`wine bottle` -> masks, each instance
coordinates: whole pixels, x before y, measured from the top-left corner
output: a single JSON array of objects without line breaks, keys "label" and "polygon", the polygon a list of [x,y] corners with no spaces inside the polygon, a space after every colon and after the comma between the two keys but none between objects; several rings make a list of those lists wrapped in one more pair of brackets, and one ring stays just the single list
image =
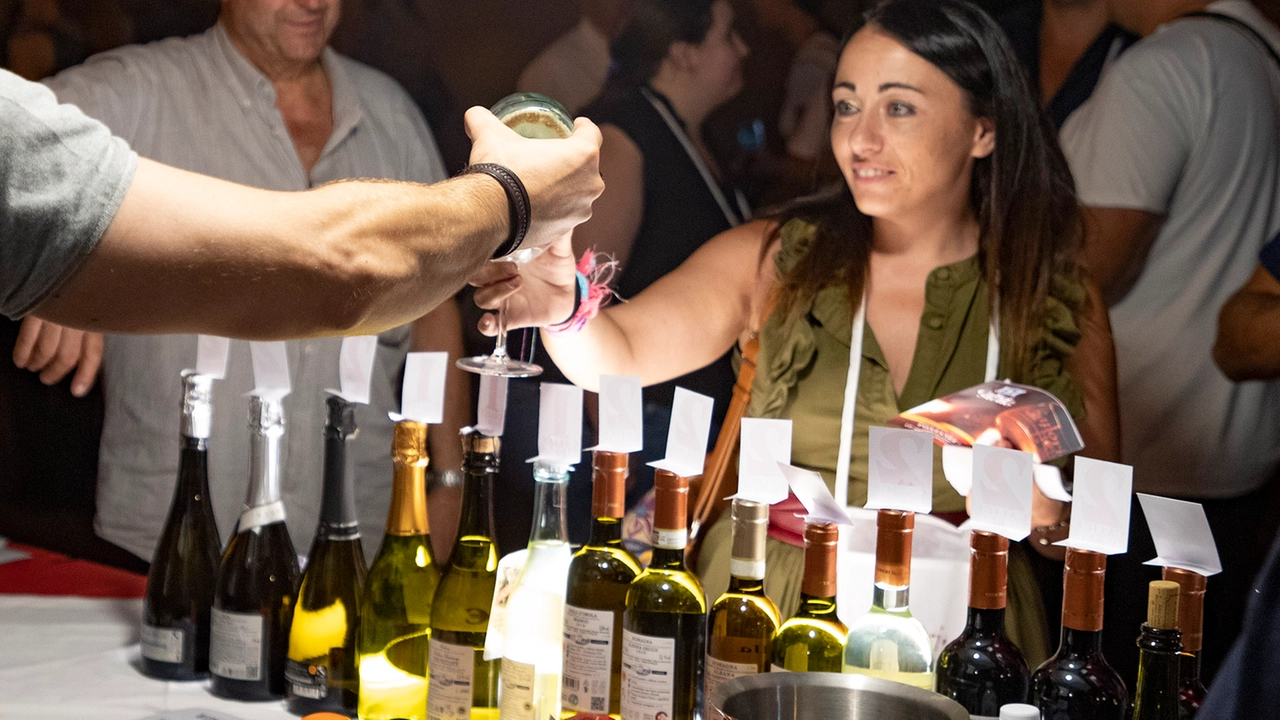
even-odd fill
[{"label": "wine bottle", "polygon": [[651,563],[633,582],[628,592],[623,619],[621,696],[620,705],[622,720],[650,720],[663,714],[671,720],[689,720],[699,716],[702,700],[702,662],[705,654],[707,601],[699,581],[686,567],[688,479],[664,470],[656,470],[655,477],[654,547]]},{"label": "wine bottle", "polygon": [[628,589],[641,570],[639,562],[622,544],[622,519],[625,513],[625,493],[629,464],[629,454],[598,450],[593,453],[592,527],[589,540],[573,557],[569,568],[566,592],[564,666],[562,689],[563,716],[578,714],[620,716],[622,642],[622,623]]},{"label": "wine bottle", "polygon": [[966,626],[962,633],[942,650],[937,663],[937,692],[961,704],[975,718],[996,718],[1004,705],[1026,702],[1029,690],[1030,672],[1022,653],[1005,635],[1005,620],[1009,539],[992,533],[976,531],[971,534],[969,605]]},{"label": "wine bottle", "polygon": [[505,642],[501,664],[500,717],[504,720],[544,720],[559,716],[564,645],[564,610],[568,568],[571,560],[565,511],[570,468],[538,462],[534,465],[535,493],[534,517],[523,570],[511,593],[506,612]]},{"label": "wine bottle", "polygon": [[1179,585],[1174,581],[1151,581],[1149,588],[1147,621],[1143,623],[1137,643],[1139,651],[1138,671],[1131,720],[1177,720],[1179,709],[1179,662],[1182,649],[1181,634],[1178,628]]},{"label": "wine bottle", "polygon": [[491,602],[496,581],[497,553],[493,527],[492,484],[499,470],[499,439],[466,430],[463,435],[463,493],[459,524],[450,565],[443,573],[432,604],[427,713],[429,720],[456,720],[498,718],[499,660],[485,661],[483,655]]},{"label": "wine bottle", "polygon": [[1200,655],[1202,644],[1204,598],[1208,579],[1201,574],[1179,568],[1165,567],[1162,574],[1162,579],[1178,583],[1180,587],[1178,610],[1178,627],[1182,635],[1183,652],[1180,659],[1179,720],[1191,720],[1198,712],[1207,692],[1200,677]]},{"label": "wine bottle", "polygon": [[289,635],[286,671],[289,711],[301,715],[317,712],[356,713],[358,688],[356,642],[360,596],[367,573],[355,508],[353,457],[348,453],[348,442],[356,436],[355,405],[333,394],[326,398],[328,416],[324,431],[325,444],[323,490],[319,521],[299,590]]},{"label": "wine bottle", "polygon": [[395,424],[393,439],[393,485],[385,535],[368,573],[362,597],[357,645],[359,658],[359,717],[363,720],[425,720],[428,673],[428,650],[432,601],[441,576],[432,554],[426,499],[426,472],[429,460],[426,448],[428,425],[404,419]]},{"label": "wine bottle", "polygon": [[1065,559],[1061,641],[1058,651],[1037,669],[1032,677],[1032,698],[1045,720],[1123,720],[1128,706],[1128,693],[1121,678],[1106,661],[1101,651],[1106,555],[1068,548]]},{"label": "wine bottle", "polygon": [[842,673],[848,630],[837,614],[837,549],[839,536],[836,524],[806,524],[804,563],[800,603],[794,615],[783,623],[773,640],[771,671]]},{"label": "wine bottle", "polygon": [[879,677],[930,690],[934,690],[934,669],[931,640],[921,623],[911,615],[909,607],[910,566],[915,513],[880,509],[877,518],[877,541],[873,600],[870,610],[851,624],[845,651],[845,672]]},{"label": "wine bottle", "polygon": [[765,555],[769,508],[767,504],[734,498],[731,505],[732,535],[729,588],[712,605],[708,618],[708,644],[705,665],[705,693],[708,698],[719,684],[740,676],[768,672],[772,657],[772,642],[781,622],[775,604],[764,593]]},{"label": "wine bottle", "polygon": [[209,496],[208,473],[208,442],[212,417],[211,394],[213,378],[188,371],[182,375],[183,391],[179,469],[173,500],[148,573],[141,634],[141,670],[148,677],[165,680],[193,680],[207,677],[209,668],[210,610],[221,552],[221,544]]},{"label": "wine bottle", "polygon": [[219,569],[211,615],[210,671],[212,676],[211,691],[217,696],[239,700],[271,700],[285,697],[285,665],[289,623],[299,576],[297,556],[285,524],[285,508],[280,499],[280,441],[284,432],[283,399],[251,395],[250,400],[251,459],[250,478],[246,506],[239,519],[237,531],[224,552]]}]

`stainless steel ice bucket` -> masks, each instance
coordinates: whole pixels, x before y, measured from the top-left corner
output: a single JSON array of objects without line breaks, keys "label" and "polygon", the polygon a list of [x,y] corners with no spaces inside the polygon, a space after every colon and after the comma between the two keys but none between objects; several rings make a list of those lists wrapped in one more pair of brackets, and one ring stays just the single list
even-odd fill
[{"label": "stainless steel ice bucket", "polygon": [[707,700],[707,719],[715,720],[727,717],[733,720],[833,720],[839,718],[890,720],[969,720],[969,715],[959,704],[938,694],[898,683],[859,675],[826,673],[790,673],[776,672],[741,677],[718,686]]}]

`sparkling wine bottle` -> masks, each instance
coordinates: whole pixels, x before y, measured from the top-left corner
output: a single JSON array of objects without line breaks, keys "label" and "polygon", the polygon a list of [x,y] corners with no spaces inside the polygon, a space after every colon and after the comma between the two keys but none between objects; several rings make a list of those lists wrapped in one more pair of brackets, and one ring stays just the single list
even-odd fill
[{"label": "sparkling wine bottle", "polygon": [[838,527],[833,524],[807,524],[805,530],[805,552],[800,604],[795,614],[782,624],[773,641],[771,671],[842,673],[848,630],[837,614],[837,563]]},{"label": "sparkling wine bottle", "polygon": [[568,568],[571,561],[565,507],[570,468],[537,462],[534,466],[535,494],[534,517],[525,565],[506,607],[506,637],[501,664],[500,717],[504,720],[544,720],[559,716],[564,645],[564,610]]},{"label": "sparkling wine bottle", "polygon": [[1175,581],[1151,581],[1149,589],[1147,622],[1143,623],[1138,641],[1139,661],[1131,720],[1177,720],[1179,709],[1180,656],[1182,649],[1181,634],[1177,628],[1178,620],[1179,586]]},{"label": "sparkling wine bottle", "polygon": [[877,539],[874,589],[871,609],[851,624],[845,652],[844,672],[875,676],[930,690],[934,690],[934,667],[931,641],[921,623],[911,615],[909,607],[910,566],[915,513],[880,509],[877,519]]},{"label": "sparkling wine bottle", "polygon": [[280,499],[280,442],[284,432],[283,404],[281,398],[254,395],[250,397],[251,460],[250,479],[245,509],[240,516],[236,534],[228,545],[221,560],[211,613],[210,671],[212,675],[211,692],[221,697],[239,700],[271,700],[285,697],[285,668],[288,631],[299,574],[297,556],[285,524],[285,508]]},{"label": "sparkling wine bottle", "polygon": [[1004,618],[1006,605],[1008,540],[1000,535],[977,531],[971,533],[971,561],[968,617],[964,631],[941,652],[937,665],[937,692],[962,704],[973,717],[996,718],[1004,705],[1025,702],[1029,692],[1030,672],[1021,652],[1005,634]]},{"label": "sparkling wine bottle", "polygon": [[625,513],[625,493],[629,462],[629,454],[597,450],[593,455],[592,527],[589,540],[574,556],[570,564],[566,591],[564,663],[562,686],[562,716],[571,717],[578,714],[620,717],[622,622],[629,586],[641,570],[639,563],[622,544],[622,519]]},{"label": "sparkling wine bottle", "polygon": [[1036,670],[1032,677],[1032,698],[1045,720],[1124,720],[1128,705],[1128,693],[1121,678],[1106,661],[1101,652],[1106,555],[1068,548],[1065,561],[1061,644],[1057,652]]},{"label": "sparkling wine bottle", "polygon": [[166,680],[194,680],[208,676],[210,613],[221,551],[220,540],[209,497],[207,448],[212,416],[211,398],[212,378],[188,371],[182,375],[183,397],[179,470],[173,500],[148,574],[141,639],[141,670],[149,677]]},{"label": "sparkling wine bottle", "polygon": [[1179,720],[1191,720],[1198,712],[1206,694],[1206,690],[1200,677],[1200,652],[1202,647],[1204,598],[1208,579],[1196,572],[1166,566],[1163,570],[1163,579],[1178,583],[1180,587],[1178,618],[1178,626],[1182,636],[1183,650],[1180,661]]},{"label": "sparkling wine bottle", "polygon": [[740,676],[768,672],[771,664],[773,640],[780,624],[779,613],[775,605],[764,593],[765,553],[768,524],[768,505],[735,498],[731,503],[732,539],[729,588],[713,604],[708,617],[708,644],[704,672],[707,698],[711,697],[713,690],[720,684]]},{"label": "sparkling wine bottle", "polygon": [[431,550],[426,497],[426,471],[429,461],[426,448],[427,424],[403,419],[395,424],[393,442],[393,486],[385,536],[368,574],[362,598],[357,643],[359,658],[359,717],[363,720],[425,720],[428,675],[428,648],[432,601],[441,576]]},{"label": "sparkling wine bottle", "polygon": [[499,470],[499,439],[470,431],[463,434],[463,494],[459,524],[449,567],[443,573],[432,604],[427,712],[429,720],[485,720],[498,717],[499,660],[484,661],[483,651],[496,579],[497,553],[493,527],[492,484]]},{"label": "sparkling wine bottle", "polygon": [[672,720],[691,720],[701,714],[703,660],[705,655],[707,602],[699,581],[686,567],[688,479],[664,470],[656,470],[655,477],[654,548],[651,563],[633,582],[628,593],[623,621],[621,698],[622,720],[647,720],[664,716]]},{"label": "sparkling wine bottle", "polygon": [[289,635],[286,672],[289,711],[301,715],[317,712],[356,713],[358,688],[356,643],[360,597],[366,575],[366,566],[355,508],[353,457],[348,453],[348,443],[357,433],[354,404],[332,394],[326,400],[328,417],[324,430],[325,445],[323,489],[319,522],[299,589]]}]

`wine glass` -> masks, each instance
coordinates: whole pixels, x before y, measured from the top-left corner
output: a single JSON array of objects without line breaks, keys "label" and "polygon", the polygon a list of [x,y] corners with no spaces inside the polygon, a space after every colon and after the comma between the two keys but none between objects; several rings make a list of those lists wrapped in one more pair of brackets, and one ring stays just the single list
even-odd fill
[{"label": "wine glass", "polygon": [[[548,97],[535,93],[517,93],[505,97],[491,108],[491,112],[508,126],[526,138],[566,138],[574,132],[574,126],[570,114],[560,103]],[[456,362],[457,367],[471,373],[508,377],[530,377],[540,375],[543,369],[536,364],[511,358],[507,351],[507,329],[506,318],[507,300],[503,298],[496,313],[497,329],[495,347],[492,354],[462,358]],[[524,247],[505,257],[490,262],[510,262],[520,266],[536,258],[543,251],[542,247]]]}]

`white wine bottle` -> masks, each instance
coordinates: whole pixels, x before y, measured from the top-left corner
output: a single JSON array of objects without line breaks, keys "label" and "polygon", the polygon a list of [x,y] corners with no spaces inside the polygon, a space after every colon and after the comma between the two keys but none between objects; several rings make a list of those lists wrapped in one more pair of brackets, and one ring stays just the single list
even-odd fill
[{"label": "white wine bottle", "polygon": [[483,655],[491,602],[496,582],[497,554],[493,528],[492,483],[499,470],[499,439],[470,430],[463,433],[463,494],[459,525],[449,567],[443,573],[432,604],[427,711],[429,720],[490,720],[498,717],[499,659],[485,661]]},{"label": "white wine bottle", "polygon": [[355,405],[334,394],[326,398],[328,417],[324,428],[325,446],[323,491],[319,521],[299,590],[290,630],[286,666],[289,711],[302,715],[318,712],[356,713],[358,686],[356,644],[360,596],[367,572],[355,509],[353,457],[348,453],[348,442],[356,436]]},{"label": "white wine bottle", "polygon": [[141,639],[141,669],[146,676],[164,680],[196,680],[208,676],[210,614],[221,551],[221,544],[209,496],[208,471],[208,442],[212,417],[211,394],[213,378],[189,371],[182,373],[183,396],[179,469],[173,500],[148,574]]},{"label": "white wine bottle", "polygon": [[784,622],[774,637],[771,671],[842,673],[848,629],[839,618],[837,608],[837,547],[839,539],[838,526],[827,523],[812,523],[805,526],[805,549],[800,604],[793,616]]},{"label": "white wine bottle", "polygon": [[285,697],[284,674],[289,622],[299,575],[297,557],[285,524],[285,509],[280,497],[280,444],[284,429],[282,398],[251,395],[250,400],[251,458],[250,479],[246,506],[239,519],[237,531],[224,552],[219,569],[211,615],[210,671],[212,676],[211,691],[217,696],[239,700],[271,700]]},{"label": "white wine bottle", "polygon": [[692,720],[701,716],[703,669],[705,655],[707,602],[699,580],[686,568],[684,556],[687,542],[687,508],[689,480],[665,470],[656,470],[655,478],[654,549],[651,564],[630,586],[623,620],[621,717],[625,720],[649,720],[660,717],[676,720]]},{"label": "white wine bottle", "polygon": [[773,641],[780,624],[779,612],[772,600],[764,592],[765,558],[769,505],[736,498],[731,503],[732,533],[729,588],[713,604],[708,617],[708,640],[705,670],[705,694],[709,698],[718,685],[740,676],[770,671]]},{"label": "white wine bottle", "polygon": [[368,574],[362,598],[358,638],[359,670],[359,717],[363,720],[426,720],[430,620],[434,595],[441,576],[432,554],[426,500],[427,424],[403,419],[395,424],[392,456],[394,468],[392,495],[385,536]]},{"label": "white wine bottle", "polygon": [[872,606],[868,612],[850,624],[845,653],[844,672],[884,678],[928,690],[934,690],[934,665],[931,640],[920,622],[911,615],[909,607],[910,566],[915,513],[890,510],[878,510],[875,576]]}]

